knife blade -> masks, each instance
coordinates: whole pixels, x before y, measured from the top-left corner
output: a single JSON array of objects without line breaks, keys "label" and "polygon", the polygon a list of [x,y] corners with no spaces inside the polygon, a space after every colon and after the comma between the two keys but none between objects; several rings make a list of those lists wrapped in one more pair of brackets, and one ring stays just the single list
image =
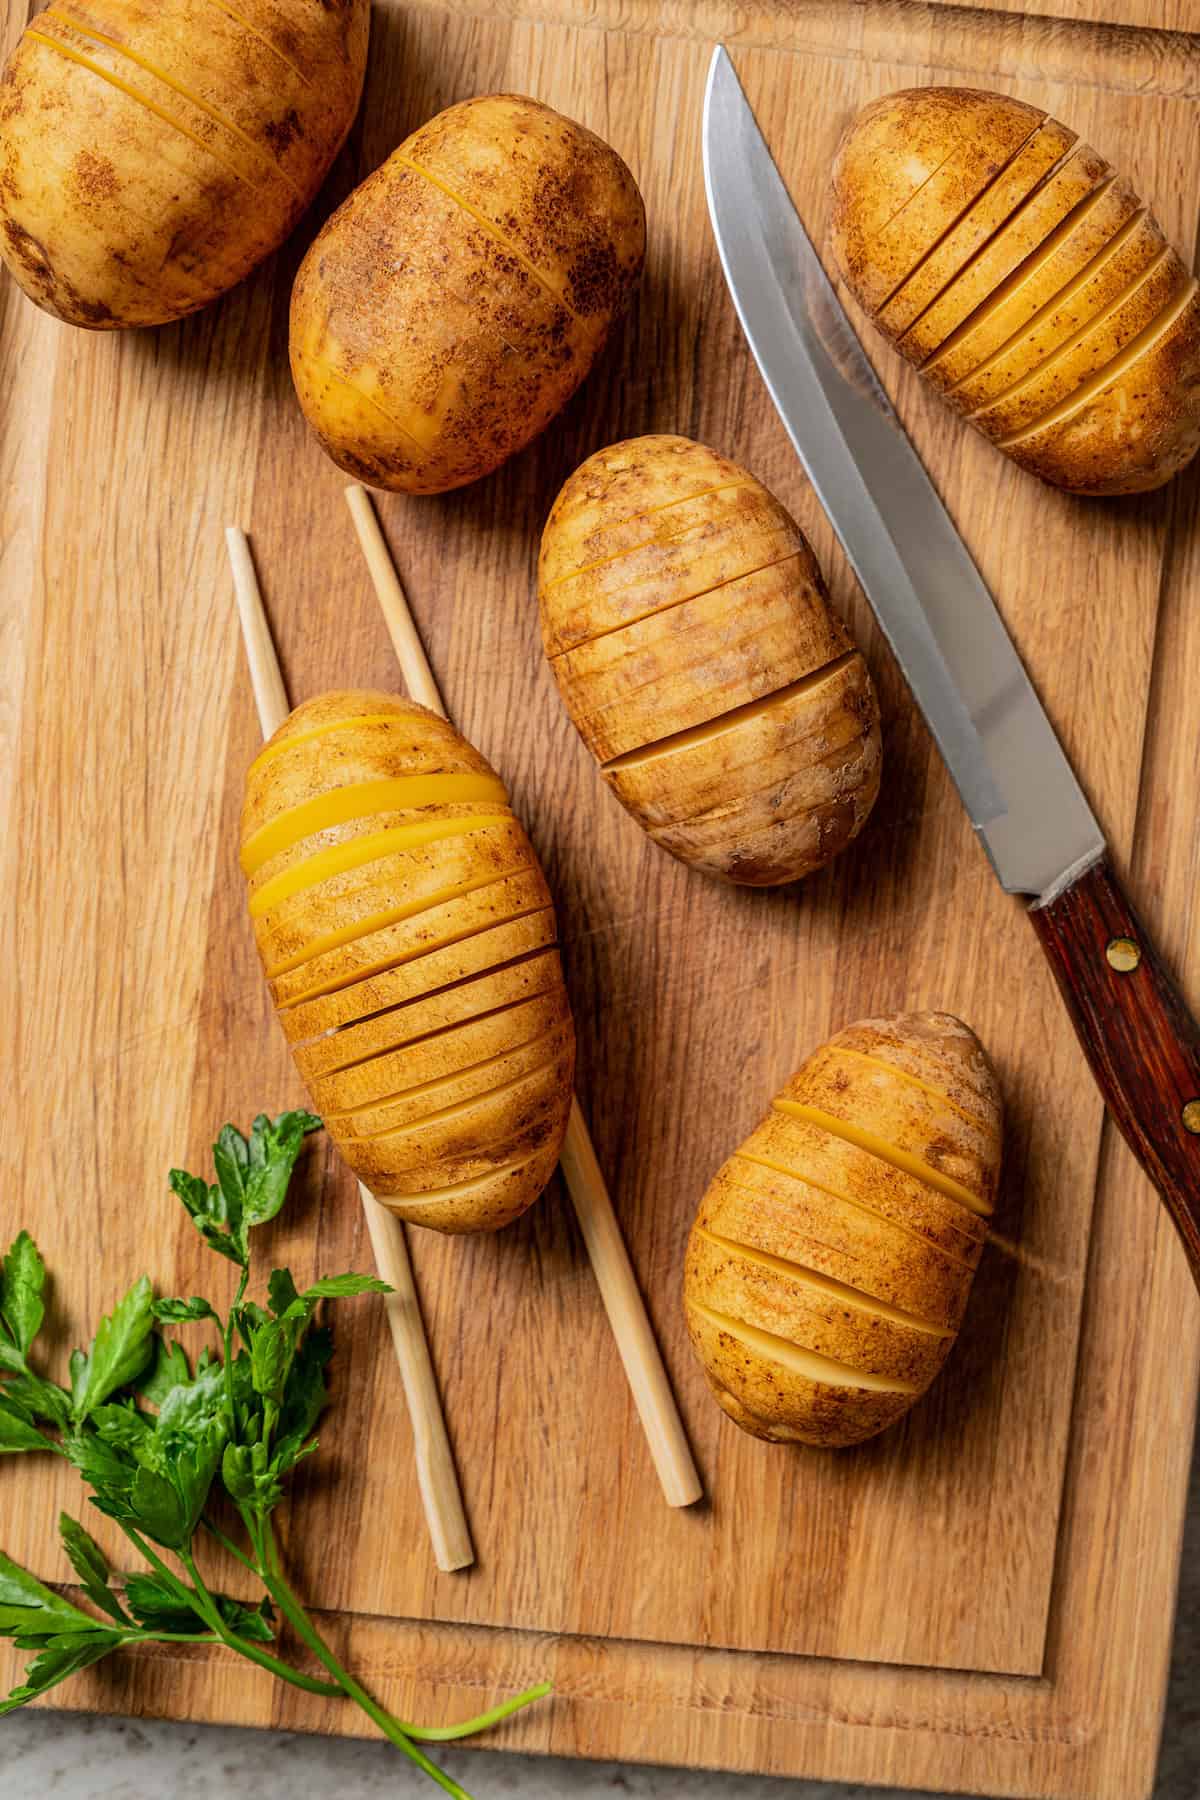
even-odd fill
[{"label": "knife blade", "polygon": [[1030,913],[1105,1100],[1169,1207],[1200,1288],[1200,1032],[1112,872],[1100,828],[1010,639],[996,604],[888,400],[794,206],[724,48],[715,48],[702,114],[703,167],[711,223],[725,279],[748,343],[773,402],[903,671],[1005,890],[1033,898]]}]

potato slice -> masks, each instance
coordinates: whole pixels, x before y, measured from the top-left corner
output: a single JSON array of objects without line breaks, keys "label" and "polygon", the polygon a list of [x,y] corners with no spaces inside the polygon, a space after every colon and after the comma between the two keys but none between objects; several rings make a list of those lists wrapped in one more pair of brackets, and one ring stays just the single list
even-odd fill
[{"label": "potato slice", "polygon": [[1013,213],[1048,177],[1076,142],[1075,134],[1053,120],[1045,120],[957,223],[940,239],[878,313],[877,324],[894,340],[900,337],[953,280],[977,252],[1007,223]]},{"label": "potato slice", "polygon": [[280,1010],[280,1021],[290,1042],[300,1046],[369,1015],[420,998],[554,945],[557,925],[549,902],[536,910],[522,913],[436,949],[396,962],[373,975],[343,985],[332,992]]},{"label": "potato slice", "polygon": [[845,655],[852,646],[845,628],[828,607],[814,569],[795,554],[626,627],[605,634],[554,659],[554,675],[578,729],[595,756],[605,762],[770,695]]},{"label": "potato slice", "polygon": [[466,1100],[486,1094],[525,1075],[568,1046],[570,1037],[561,1023],[541,1032],[535,1028],[527,1041],[519,1042],[453,1073],[417,1083],[371,1103],[327,1116],[327,1123],[350,1138],[371,1138]]},{"label": "potato slice", "polygon": [[1159,319],[1189,286],[1189,276],[1176,252],[1165,245],[1157,258],[1138,275],[1093,318],[1080,326],[1059,348],[991,402],[971,415],[973,424],[996,442],[1030,428],[1058,405],[1069,400],[1150,324]]},{"label": "potato slice", "polygon": [[704,1294],[710,1308],[783,1338],[798,1346],[885,1379],[894,1379],[923,1389],[936,1376],[954,1340],[951,1329],[929,1325],[800,1265],[717,1237],[699,1228],[689,1239],[684,1285]]},{"label": "potato slice", "polygon": [[912,1407],[915,1389],[854,1372],[737,1320],[723,1316],[692,1300],[685,1306],[689,1333],[720,1406],[745,1430],[768,1441],[802,1443],[818,1447],[846,1447],[874,1435],[895,1422]]},{"label": "potato slice", "polygon": [[972,89],[928,88],[885,97],[865,107],[844,134],[834,159],[831,231],[836,255],[862,305],[873,315],[909,275],[923,256],[955,225],[1046,118],[1044,111],[995,95]]},{"label": "potato slice", "polygon": [[1200,445],[1200,303],[1195,282],[1188,285],[1170,307],[1121,350],[1115,360],[1029,430],[1001,443],[1015,461],[1066,490],[1090,494],[1129,493],[1154,489],[1191,461]]},{"label": "potato slice", "polygon": [[[881,748],[874,694],[862,655],[854,650],[818,673],[749,706],[606,765],[603,773],[626,807],[659,845],[693,866],[754,886],[794,879],[821,866],[860,831],[879,791]],[[729,851],[731,825],[738,831],[736,850]]]},{"label": "potato slice", "polygon": [[1145,212],[1132,189],[1115,177],[1099,185],[1046,236],[1036,250],[1017,265],[964,320],[949,333],[921,370],[939,391],[948,392],[982,366],[1003,345],[1061,298],[1085,272],[1091,271]]},{"label": "potato slice", "polygon": [[1001,284],[1041,251],[1055,231],[1067,229],[1067,222],[1085,211],[1096,194],[1115,179],[1109,164],[1087,145],[1081,145],[1065,160],[925,312],[920,315],[898,344],[910,361],[923,365],[976,310],[990,301]]},{"label": "potato slice", "polygon": [[1145,211],[1133,215],[1095,258],[968,375],[946,391],[945,397],[954,408],[970,415],[979,410],[1020,381],[1027,372],[1043,362],[1088,321],[1096,319],[1164,250],[1165,242],[1155,221]]},{"label": "potato slice", "polygon": [[305,1018],[291,1022],[289,1014],[342,994],[344,989],[427,955],[465,945],[478,934],[551,906],[542,871],[534,866],[507,874],[478,876],[446,891],[446,897],[412,913],[402,905],[385,908],[374,925],[368,919],[360,933],[304,960],[299,966],[268,983],[287,1035],[303,1039],[344,1020],[344,1016],[322,1018],[318,1008],[311,1016],[319,1021],[312,1029]]},{"label": "potato slice", "polygon": [[293,1047],[295,1062],[305,1080],[310,1083],[469,1020],[494,1013],[550,991],[560,991],[562,982],[561,962],[557,950],[552,947],[428,995],[385,1008],[309,1044]]},{"label": "potato slice", "polygon": [[505,1227],[528,1209],[530,1193],[540,1194],[553,1175],[558,1159],[558,1145],[548,1141],[531,1150],[527,1146],[518,1154],[481,1175],[457,1182],[432,1185],[421,1192],[408,1191],[399,1184],[396,1193],[381,1185],[375,1195],[379,1202],[407,1222],[452,1234],[473,1231],[494,1231]]}]

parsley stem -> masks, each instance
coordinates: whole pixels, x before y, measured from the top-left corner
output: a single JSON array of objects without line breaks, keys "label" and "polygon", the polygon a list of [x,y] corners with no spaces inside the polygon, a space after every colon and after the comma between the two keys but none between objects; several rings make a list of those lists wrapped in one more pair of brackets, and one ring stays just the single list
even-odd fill
[{"label": "parsley stem", "polygon": [[201,1523],[204,1527],[226,1551],[257,1577],[261,1578],[262,1571],[257,1563],[249,1557],[207,1516],[202,1516]]},{"label": "parsley stem", "polygon": [[470,1720],[454,1725],[442,1727],[422,1727],[403,1722],[403,1728],[407,1735],[419,1741],[436,1742],[447,1742],[467,1737],[495,1726],[520,1709],[550,1694],[554,1690],[551,1682],[540,1682]]},{"label": "parsley stem", "polygon": [[330,1697],[341,1693],[339,1686],[303,1674],[261,1648],[238,1636],[229,1629],[198,1573],[188,1551],[180,1551],[178,1555],[197,1585],[192,1588],[179,1579],[138,1532],[126,1522],[120,1521],[121,1529],[182,1603],[205,1619],[221,1642],[277,1676],[304,1690]]},{"label": "parsley stem", "polygon": [[321,1637],[284,1577],[269,1517],[259,1514],[259,1522],[264,1559],[263,1578],[272,1596],[297,1633],[345,1691],[376,1724],[386,1737],[399,1748],[454,1800],[472,1800],[467,1792],[419,1750],[397,1721],[376,1702],[349,1671],[343,1667]]}]

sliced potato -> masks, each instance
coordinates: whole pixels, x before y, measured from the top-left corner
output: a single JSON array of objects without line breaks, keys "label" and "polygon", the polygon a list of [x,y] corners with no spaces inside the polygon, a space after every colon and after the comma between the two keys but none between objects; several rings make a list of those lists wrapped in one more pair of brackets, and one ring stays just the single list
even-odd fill
[{"label": "sliced potato", "polygon": [[797,879],[828,862],[860,832],[878,793],[881,756],[877,703],[865,662],[828,604],[823,581],[802,533],[767,489],[725,458],[683,438],[651,437],[612,446],[582,464],[560,493],[543,534],[538,580],[543,642],[567,709],[617,795],[658,844],[695,867],[742,884],[772,885]]},{"label": "sliced potato", "polygon": [[300,1070],[346,1161],[384,1204],[414,1221],[445,1231],[496,1230],[534,1201],[557,1160],[570,1106],[574,1041],[546,883],[495,772],[447,723],[414,704],[376,693],[326,695],[293,713],[255,761],[247,783],[241,847],[256,940]]},{"label": "sliced potato", "polygon": [[1200,441],[1200,347],[1190,274],[1132,190],[1091,146],[1077,144],[1035,175],[1034,170],[1070,137],[1067,128],[1043,117],[1033,131],[1023,103],[969,89],[938,88],[897,93],[864,109],[844,136],[834,170],[834,247],[851,288],[875,322],[972,423],[1023,467],[1070,491],[1092,494],[1135,492],[1162,485],[1192,458]]},{"label": "sliced potato", "polygon": [[1001,1160],[1001,1104],[994,1071],[970,1029],[946,1014],[923,1013],[859,1022],[818,1050],[788,1083],[762,1124],[718,1172],[702,1201],[689,1242],[683,1293],[689,1333],[719,1403],[742,1428],[766,1439],[824,1445],[856,1444],[902,1416],[936,1376],[958,1329],[984,1242]]}]

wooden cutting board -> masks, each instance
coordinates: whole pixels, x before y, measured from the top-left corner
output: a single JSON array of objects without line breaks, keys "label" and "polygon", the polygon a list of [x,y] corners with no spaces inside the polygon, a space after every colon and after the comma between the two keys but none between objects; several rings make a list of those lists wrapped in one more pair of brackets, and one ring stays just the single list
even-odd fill
[{"label": "wooden cutting board", "polygon": [[[8,1086],[0,1225],[31,1227],[51,1264],[64,1346],[145,1267],[166,1291],[220,1291],[224,1277],[164,1191],[171,1163],[199,1168],[217,1126],[301,1099],[254,957],[234,854],[240,785],[257,740],[219,529],[234,520],[251,530],[291,694],[398,680],[332,468],[304,431],[286,373],[287,296],[298,259],[322,216],[419,121],[455,99],[496,88],[531,92],[603,133],[633,166],[648,203],[651,251],[641,299],[584,391],[538,444],[490,482],[440,499],[384,498],[380,510],[453,715],[507,778],[555,887],[580,1038],[580,1089],[711,1498],[687,1513],[663,1505],[575,1227],[558,1186],[499,1239],[451,1242],[415,1234],[414,1257],[480,1560],[467,1575],[435,1572],[411,1476],[410,1432],[382,1314],[372,1302],[342,1315],[335,1417],[302,1477],[288,1550],[298,1582],[400,1713],[445,1716],[548,1673],[559,1694],[504,1735],[513,1747],[1009,1794],[1125,1800],[1147,1791],[1155,1758],[1197,1381],[1200,1312],[1168,1224],[1103,1114],[1018,904],[1002,896],[744,349],[708,232],[700,174],[699,105],[712,41],[724,37],[811,232],[825,244],[827,167],[841,126],[862,102],[894,87],[945,80],[1015,91],[1073,123],[1131,176],[1189,258],[1200,222],[1200,38],[1183,34],[1186,0],[1125,1],[1121,30],[1097,22],[1102,0],[1047,0],[1022,14],[921,5],[528,0],[377,5],[365,111],[314,215],[272,263],[218,307],[174,329],[117,338],[69,332],[0,287],[5,622],[3,1020]],[[564,716],[539,653],[532,578],[539,531],[559,484],[594,447],[652,429],[710,441],[766,480],[807,529],[881,686],[888,763],[882,800],[858,846],[800,889],[760,895],[723,889],[658,854],[605,791]],[[722,1421],[689,1354],[677,1303],[683,1241],[705,1181],[809,1049],[851,1017],[907,1006],[941,1006],[971,1019],[998,1061],[1010,1109],[1005,1192],[960,1344],[932,1394],[902,1426],[857,1452],[831,1456],[760,1446]],[[1070,500],[1017,473],[921,392],[912,371],[867,336],[877,366],[995,595],[1144,907],[1199,1002],[1197,617],[1200,481],[1194,471],[1159,496],[1109,503]],[[360,1716],[260,1680],[256,1671],[184,1652],[92,1672],[61,1694],[67,1705],[336,1731],[360,1730]],[[267,1253],[304,1274],[370,1263],[354,1186],[323,1143]],[[56,1470],[14,1459],[0,1470],[2,1546],[52,1580],[64,1576],[51,1522],[79,1490]],[[7,0],[7,45],[36,5]]]}]

